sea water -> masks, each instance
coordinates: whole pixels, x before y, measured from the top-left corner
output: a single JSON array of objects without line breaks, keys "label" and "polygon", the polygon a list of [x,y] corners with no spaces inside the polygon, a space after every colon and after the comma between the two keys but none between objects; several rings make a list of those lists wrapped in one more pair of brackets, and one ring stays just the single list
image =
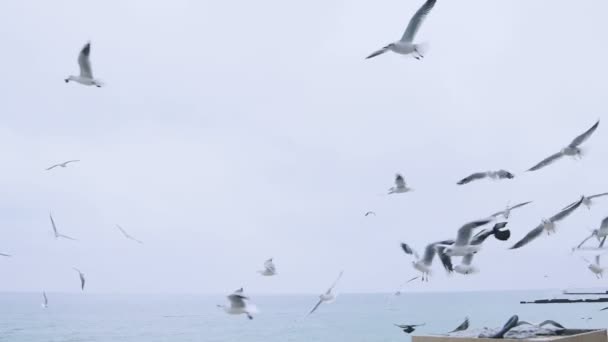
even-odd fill
[{"label": "sea water", "polygon": [[471,329],[502,326],[510,316],[517,314],[523,320],[534,322],[552,319],[569,328],[604,328],[608,326],[608,311],[600,311],[606,304],[518,304],[522,300],[559,297],[565,297],[553,291],[511,292],[406,293],[396,296],[392,294],[341,294],[334,303],[321,305],[315,314],[306,316],[319,297],[312,295],[273,296],[250,295],[260,312],[250,321],[245,315],[230,316],[215,306],[226,302],[225,296],[193,295],[133,295],[65,294],[49,293],[49,308],[41,309],[42,294],[0,293],[0,341],[21,342],[82,342],[87,341],[120,342],[147,342],[168,341],[175,342],[208,341],[286,342],[341,341],[355,342],[409,341],[410,337],[392,324],[425,324],[412,334],[440,334],[452,330],[469,316]]}]

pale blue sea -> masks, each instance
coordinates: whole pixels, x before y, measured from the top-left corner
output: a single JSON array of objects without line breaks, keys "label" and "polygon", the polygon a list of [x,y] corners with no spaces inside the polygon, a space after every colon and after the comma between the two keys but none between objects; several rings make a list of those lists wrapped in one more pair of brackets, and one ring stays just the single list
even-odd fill
[{"label": "pale blue sea", "polygon": [[[45,310],[40,308],[41,294],[0,294],[0,342],[68,342],[72,341],[135,342],[150,342],[165,341],[178,342],[203,341],[278,342],[349,341],[409,341],[410,337],[394,327],[392,323],[427,323],[413,334],[442,333],[457,327],[466,315],[470,317],[472,328],[501,326],[511,315],[518,314],[521,319],[532,321],[553,319],[570,328],[604,328],[608,326],[608,311],[598,311],[606,304],[566,304],[522,305],[518,301],[559,296],[556,291],[542,291],[518,292],[407,293],[397,297],[389,294],[341,294],[335,303],[321,306],[318,312],[308,317],[306,313],[316,301],[316,296],[309,295],[293,296],[251,296],[260,311],[251,322],[243,316],[229,316],[214,306],[225,301],[223,296],[187,295],[115,295],[75,294],[49,294],[50,306]],[[589,321],[582,317],[593,317]]]}]

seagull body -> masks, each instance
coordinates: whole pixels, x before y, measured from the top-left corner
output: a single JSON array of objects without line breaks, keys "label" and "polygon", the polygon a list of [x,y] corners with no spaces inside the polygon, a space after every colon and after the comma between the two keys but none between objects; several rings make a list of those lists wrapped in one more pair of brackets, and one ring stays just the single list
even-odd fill
[{"label": "seagull body", "polygon": [[276,268],[273,262],[273,261],[272,257],[264,262],[264,270],[259,271],[257,272],[264,276],[273,276],[277,274],[276,272]]},{"label": "seagull body", "polygon": [[516,243],[511,249],[516,249],[521,247],[527,244],[541,235],[543,231],[549,235],[555,232],[556,228],[556,222],[560,221],[568,216],[581,205],[583,201],[583,196],[579,201],[572,206],[568,208],[561,211],[548,219],[543,219],[539,225],[528,233],[524,238]]},{"label": "seagull body", "polygon": [[407,333],[407,334],[411,333],[416,330],[414,329],[417,327],[423,326],[426,324],[424,323],[422,324],[393,324],[397,327],[403,330],[403,332]]},{"label": "seagull body", "polygon": [[[584,205],[590,210],[592,205],[594,204],[593,199],[600,197],[602,197],[608,195],[608,192],[604,192],[606,193],[602,193],[589,196],[582,196],[584,197],[583,201],[583,205]],[[565,209],[577,203],[575,201],[564,208]]]},{"label": "seagull body", "polygon": [[52,170],[53,169],[57,167],[61,167],[63,168],[67,167],[68,164],[76,162],[78,162],[81,160],[69,160],[62,163],[59,163],[51,166],[46,169],[46,171]]},{"label": "seagull body", "polygon": [[50,215],[49,213],[50,220],[52,224],[52,227],[54,234],[55,239],[62,238],[71,240],[75,241],[77,240],[69,236],[59,233],[53,218],[51,213]]},{"label": "seagull body", "polygon": [[143,244],[143,242],[133,237],[126,232],[120,225],[116,225],[116,226],[121,232],[124,236],[126,238],[136,242],[140,244]]},{"label": "seagull body", "polygon": [[425,248],[422,258],[420,258],[417,252],[408,245],[404,243],[401,244],[402,249],[406,254],[414,256],[417,260],[412,262],[413,268],[420,272],[422,281],[427,281],[432,272],[431,268],[433,260],[436,255],[439,255],[441,262],[448,273],[453,270],[450,258],[445,253],[445,248],[440,246],[454,242],[451,240],[446,240],[428,244]]},{"label": "seagull body", "polygon": [[75,268],[73,268],[74,270],[78,272],[80,280],[81,288],[82,291],[84,291],[85,286],[85,282],[86,282],[84,273],[82,273],[79,269]]},{"label": "seagull body", "polygon": [[336,286],[338,282],[341,278],[343,274],[343,271],[341,271],[338,276],[337,278],[328,290],[324,293],[319,296],[319,300],[316,304],[308,314],[309,315],[315,312],[318,308],[323,302],[331,303],[335,300],[336,296],[333,292],[334,287]]},{"label": "seagull body", "polygon": [[482,179],[489,178],[493,180],[506,179],[510,179],[514,178],[514,175],[508,171],[501,169],[502,170],[494,171],[478,172],[470,175],[457,182],[458,185],[462,185],[467,184],[473,181]]},{"label": "seagull body", "polygon": [[[501,222],[496,224],[491,230],[483,230],[481,231],[473,237],[470,244],[473,245],[481,245],[488,237],[493,235],[498,240],[504,241],[508,240],[510,236],[510,232],[508,229],[504,230],[500,230],[507,225],[507,222]],[[471,252],[463,257],[460,264],[455,266],[454,269],[455,272],[460,274],[467,275],[476,273],[480,270],[471,264],[475,254]]]},{"label": "seagull body", "polygon": [[43,303],[41,303],[41,307],[44,309],[48,308],[48,300],[47,296],[45,292],[43,292]]},{"label": "seagull body", "polygon": [[80,72],[79,76],[72,76],[72,75],[65,79],[65,82],[74,81],[83,85],[100,87],[103,85],[101,81],[94,78],[92,71],[90,60],[90,42],[87,42],[80,52],[78,57],[78,61]]},{"label": "seagull body", "polygon": [[460,331],[464,331],[468,329],[470,324],[469,319],[468,317],[465,317],[465,320],[455,329],[449,332],[450,333],[458,332]]},{"label": "seagull body", "polygon": [[526,205],[530,203],[532,203],[532,201],[528,201],[526,202],[520,203],[514,206],[508,206],[508,204],[504,211],[500,211],[491,215],[493,217],[502,216],[505,218],[503,219],[508,219],[512,210],[519,208]]},{"label": "seagull body", "polygon": [[257,311],[254,306],[247,303],[249,299],[248,297],[244,296],[242,288],[227,296],[230,303],[230,306],[222,305],[218,305],[218,307],[222,308],[225,312],[231,315],[236,315],[245,314],[251,321],[253,318],[252,313],[255,313]]},{"label": "seagull body", "polygon": [[471,241],[473,230],[486,224],[494,220],[493,216],[488,218],[479,220],[468,223],[459,228],[456,240],[452,245],[445,245],[445,254],[451,257],[456,256],[465,256],[469,254],[473,254],[478,252],[481,248],[481,244],[476,244],[474,245],[470,243]]},{"label": "seagull body", "polygon": [[577,137],[567,146],[563,148],[558,152],[546,158],[528,170],[529,171],[535,171],[544,167],[565,156],[575,157],[581,158],[583,154],[582,150],[579,146],[584,142],[592,135],[599,125],[599,119],[594,125],[585,132]]},{"label": "seagull body", "polygon": [[407,185],[402,175],[400,174],[396,174],[395,179],[395,186],[390,188],[388,194],[401,193],[412,191],[413,189],[407,187]]},{"label": "seagull body", "polygon": [[416,44],[413,42],[414,38],[422,23],[434,6],[437,0],[427,0],[411,19],[405,31],[400,40],[389,44],[381,49],[370,54],[366,59],[372,58],[390,51],[403,55],[412,54],[416,59],[420,59],[424,57],[421,52],[422,44]]},{"label": "seagull body", "polygon": [[[588,264],[588,269],[599,279],[603,277],[604,268],[600,265],[600,254],[596,254],[593,262],[588,261],[587,259],[583,258]],[[604,238],[600,241],[598,248],[603,248],[604,244],[606,241],[606,237],[602,237]]]}]

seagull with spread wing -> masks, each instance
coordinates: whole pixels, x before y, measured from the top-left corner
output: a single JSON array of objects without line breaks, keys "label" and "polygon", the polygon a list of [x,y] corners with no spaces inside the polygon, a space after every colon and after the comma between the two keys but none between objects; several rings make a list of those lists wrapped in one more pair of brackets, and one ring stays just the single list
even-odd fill
[{"label": "seagull with spread wing", "polygon": [[92,70],[90,61],[90,57],[91,43],[87,42],[80,52],[78,56],[78,62],[80,70],[79,76],[72,76],[72,75],[65,79],[65,82],[74,81],[83,85],[100,87],[104,84],[99,80],[94,78]]},{"label": "seagull with spread wing", "polygon": [[308,314],[309,315],[315,312],[320,305],[325,302],[328,303],[332,303],[336,298],[336,294],[333,293],[333,290],[336,285],[341,278],[343,274],[343,271],[341,271],[336,279],[328,290],[324,293],[319,296],[319,300],[316,304]]},{"label": "seagull with spread wing", "polygon": [[52,170],[53,169],[57,167],[66,168],[68,164],[78,162],[81,160],[69,160],[64,162],[56,164],[55,164],[47,168],[46,167],[46,171]]},{"label": "seagull with spread wing", "polygon": [[445,248],[445,254],[451,257],[454,256],[465,256],[469,254],[473,254],[478,252],[481,248],[481,244],[474,245],[470,243],[473,235],[473,230],[494,221],[495,217],[491,217],[483,219],[470,222],[464,225],[458,229],[457,236],[453,244],[440,245]]},{"label": "seagull with spread wing", "polygon": [[583,149],[579,146],[588,139],[592,135],[599,125],[600,121],[598,120],[594,125],[585,132],[577,137],[567,146],[563,148],[558,152],[546,158],[528,170],[529,171],[535,171],[540,169],[548,165],[565,156],[568,156],[581,158],[583,154]]},{"label": "seagull with spread wing", "polygon": [[584,239],[575,249],[579,249],[590,239],[594,237],[596,237],[599,242],[602,238],[606,238],[608,235],[608,217],[607,217],[602,220],[599,228],[597,229],[592,230],[592,231],[591,235]]},{"label": "seagull with spread wing", "polygon": [[537,227],[532,230],[523,238],[510,248],[512,249],[516,249],[521,247],[527,244],[537,238],[545,231],[549,235],[555,232],[556,228],[556,223],[564,219],[574,212],[583,202],[583,196],[579,201],[572,206],[568,208],[561,211],[548,219],[543,219],[541,223]]},{"label": "seagull with spread wing", "polygon": [[522,207],[528,204],[532,203],[532,201],[528,201],[526,202],[520,203],[516,205],[512,206],[507,205],[507,207],[503,210],[495,213],[490,216],[494,217],[502,216],[505,218],[503,219],[508,219],[512,210]]},{"label": "seagull with spread wing", "polygon": [[52,213],[50,213],[49,216],[52,225],[53,233],[54,231],[54,236],[56,239],[61,238],[67,239],[75,241],[77,240],[69,236],[59,233],[52,215]]},{"label": "seagull with spread wing", "polygon": [[432,272],[431,268],[434,257],[438,255],[442,263],[445,270],[450,274],[453,270],[453,269],[450,257],[445,254],[445,245],[453,243],[453,240],[446,240],[442,241],[431,243],[426,246],[422,258],[420,258],[417,252],[406,243],[401,243],[402,250],[407,254],[415,257],[416,261],[412,261],[413,268],[421,272],[421,281],[428,281]]},{"label": "seagull with spread wing", "polygon": [[501,169],[502,170],[492,171],[480,172],[474,173],[464,178],[457,182],[458,185],[462,185],[467,184],[473,181],[482,179],[487,178],[494,180],[507,179],[511,179],[515,177],[511,172]]},{"label": "seagull with spread wing", "polygon": [[[507,222],[500,222],[495,224],[493,228],[490,230],[485,229],[477,233],[472,239],[470,245],[481,245],[488,237],[493,236],[498,240],[503,241],[509,240],[510,235],[510,230],[506,229],[502,230],[507,224]],[[471,253],[464,256],[459,265],[454,266],[454,272],[465,275],[476,273],[480,270],[471,264],[472,263],[475,253]]]},{"label": "seagull with spread wing", "polygon": [[135,238],[126,232],[121,226],[117,224],[116,226],[120,231],[123,235],[124,237],[128,239],[136,242],[140,244],[143,244],[143,242]]},{"label": "seagull with spread wing", "polygon": [[252,314],[257,312],[257,308],[252,304],[248,303],[249,297],[245,296],[243,292],[243,288],[241,288],[228,295],[227,297],[229,301],[230,305],[217,305],[217,307],[221,308],[227,313],[231,315],[236,315],[245,314],[251,321],[253,318]]},{"label": "seagull with spread wing", "polygon": [[[604,192],[606,193],[602,193],[589,196],[582,196],[584,197],[583,201],[583,205],[584,205],[590,210],[594,202],[593,200],[596,198],[602,197],[608,195],[608,192]],[[575,201],[564,208],[565,209],[577,203]]]},{"label": "seagull with spread wing", "polygon": [[81,289],[83,291],[84,291],[85,283],[86,282],[84,273],[79,270],[80,269],[74,268],[73,269],[78,272],[80,281]]},{"label": "seagull with spread wing", "polygon": [[412,191],[414,189],[408,188],[408,187],[402,175],[400,174],[396,174],[395,179],[395,186],[390,188],[388,194],[401,193]]},{"label": "seagull with spread wing", "polygon": [[273,258],[270,258],[264,262],[264,270],[257,271],[263,276],[273,276],[277,274],[276,272],[276,268],[273,262]]},{"label": "seagull with spread wing", "polygon": [[437,0],[427,0],[411,19],[405,31],[400,40],[389,44],[381,49],[372,53],[366,59],[372,58],[390,51],[403,55],[407,55],[412,54],[413,57],[419,60],[424,57],[421,51],[425,45],[421,44],[415,44],[413,41],[422,23],[433,8]]},{"label": "seagull with spread wing", "polygon": [[409,334],[416,330],[414,329],[417,327],[423,326],[426,324],[425,323],[421,324],[393,324],[397,327],[403,330],[403,332]]}]

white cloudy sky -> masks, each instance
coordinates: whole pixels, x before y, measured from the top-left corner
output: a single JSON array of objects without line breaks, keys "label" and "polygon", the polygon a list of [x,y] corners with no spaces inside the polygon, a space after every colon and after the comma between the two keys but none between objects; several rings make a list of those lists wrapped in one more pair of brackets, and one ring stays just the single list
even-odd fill
[{"label": "white cloudy sky", "polygon": [[[322,292],[341,269],[346,270],[340,290],[350,292],[390,291],[415,273],[398,244],[404,240],[421,250],[426,242],[452,237],[460,225],[519,201],[534,200],[533,204],[514,214],[509,225],[515,240],[579,195],[607,191],[608,134],[602,124],[587,145],[589,152],[583,161],[564,160],[534,174],[522,172],[560,147],[604,116],[608,26],[606,1],[440,0],[417,36],[431,45],[424,62],[389,54],[365,61],[365,55],[400,37],[407,21],[423,2],[410,0],[240,1],[21,1],[0,2],[0,39],[3,45],[0,85],[0,154],[3,160],[0,181],[0,252],[15,254],[13,258],[0,260],[0,291],[79,291],[74,265],[86,272],[90,292],[169,292],[224,293],[242,285],[257,293]],[[608,199],[589,210],[580,210],[560,226],[559,235],[543,237],[519,251],[507,251],[509,244],[490,241],[476,259],[482,273],[470,277],[446,276],[439,266],[429,284],[412,284],[412,290],[508,289],[602,285],[569,250],[607,215]],[[94,73],[108,85],[101,89],[63,83],[64,77],[77,72],[76,55],[86,40],[91,40]],[[455,182],[471,172],[505,167],[518,175],[514,180],[455,186]],[[395,197],[383,196],[396,172],[401,172],[416,191]],[[268,280],[255,274],[266,258],[274,256],[280,275]],[[48,218],[51,210],[61,231],[80,241],[54,240]],[[45,172],[44,168],[56,162],[75,158],[83,161],[69,168]],[[141,246],[124,239],[113,225],[118,224],[146,243]],[[366,210],[375,210],[377,217],[362,217]]]}]

